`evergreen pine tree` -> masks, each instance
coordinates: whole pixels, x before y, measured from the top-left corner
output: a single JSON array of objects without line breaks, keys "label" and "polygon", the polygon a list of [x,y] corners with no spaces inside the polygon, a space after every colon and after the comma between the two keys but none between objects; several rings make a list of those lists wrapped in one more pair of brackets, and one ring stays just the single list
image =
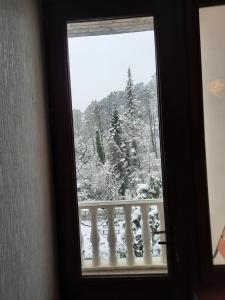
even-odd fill
[{"label": "evergreen pine tree", "polygon": [[99,130],[96,130],[96,148],[98,156],[99,161],[103,164],[105,163],[105,154],[104,149],[102,143],[102,138],[101,140]]},{"label": "evergreen pine tree", "polygon": [[118,192],[120,196],[124,196],[128,185],[128,173],[129,161],[128,154],[129,156],[127,144],[123,139],[122,135],[122,131],[120,119],[116,105],[114,105],[111,119],[110,140],[111,160],[111,164],[114,166],[113,175],[117,180],[118,184]]},{"label": "evergreen pine tree", "polygon": [[135,97],[134,95],[133,82],[130,67],[128,69],[128,78],[126,88],[127,99],[128,107],[128,113],[130,118],[134,118],[135,116]]},{"label": "evergreen pine tree", "polygon": [[118,107],[114,104],[111,120],[111,129],[110,131],[114,141],[118,147],[120,147],[122,142],[122,133],[121,124],[117,108]]},{"label": "evergreen pine tree", "polygon": [[129,66],[128,71],[128,78],[126,86],[127,109],[126,118],[126,123],[127,131],[129,138],[129,147],[131,151],[130,163],[134,168],[139,167],[140,167],[140,162],[138,156],[137,142],[136,139],[138,135],[140,130],[140,126],[139,121],[137,117],[137,105],[135,96],[134,91],[132,76],[131,71]]}]

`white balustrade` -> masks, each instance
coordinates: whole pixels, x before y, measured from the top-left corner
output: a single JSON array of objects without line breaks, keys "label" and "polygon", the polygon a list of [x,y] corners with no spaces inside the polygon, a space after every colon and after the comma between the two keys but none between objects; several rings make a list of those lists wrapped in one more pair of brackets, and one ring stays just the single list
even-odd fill
[{"label": "white balustrade", "polygon": [[92,261],[93,266],[98,266],[100,265],[100,261],[99,244],[99,232],[97,226],[97,207],[92,207],[88,210],[90,211],[91,225],[91,238],[90,238],[92,245],[92,252],[93,256]]},{"label": "white balustrade", "polygon": [[131,216],[132,208],[130,205],[126,205],[124,206],[125,222],[125,226],[126,230],[125,233],[125,237],[127,249],[127,264],[129,265],[133,265],[135,260],[134,254],[133,243],[133,234],[131,220]]},{"label": "white balustrade", "polygon": [[114,207],[107,207],[108,226],[108,237],[107,237],[109,248],[109,257],[110,265],[117,265],[116,247],[116,236],[114,224]]},{"label": "white balustrade", "polygon": [[[136,200],[129,200],[108,201],[102,202],[98,201],[86,202],[80,202],[79,205],[80,216],[83,209],[89,210],[91,228],[90,239],[92,246],[92,268],[104,266],[123,267],[125,263],[121,264],[122,259],[117,257],[116,245],[117,243],[117,238],[114,221],[115,213],[115,208],[122,208],[123,210],[125,222],[125,232],[126,256],[125,265],[129,267],[137,267],[140,262],[140,259],[135,257],[133,245],[132,214],[132,209],[135,207],[140,207],[142,223],[141,232],[143,243],[143,252],[142,265],[150,268],[153,263],[152,252],[152,235],[149,223],[149,209],[152,207],[157,207],[160,223],[160,231],[165,230],[163,203],[162,199],[140,199]],[[109,250],[109,255],[108,262],[101,260],[99,248],[100,240],[97,216],[98,209],[105,209],[107,217],[108,228],[107,235],[107,239]],[[161,248],[162,248],[159,261],[161,265],[166,265],[166,248],[163,244]],[[160,241],[165,241],[165,234],[160,234]],[[83,249],[83,238],[81,233],[81,246]]]},{"label": "white balustrade", "polygon": [[151,233],[149,223],[149,204],[144,204],[140,206],[140,207],[142,218],[142,235],[144,247],[144,263],[146,264],[150,264],[152,255],[151,254]]}]

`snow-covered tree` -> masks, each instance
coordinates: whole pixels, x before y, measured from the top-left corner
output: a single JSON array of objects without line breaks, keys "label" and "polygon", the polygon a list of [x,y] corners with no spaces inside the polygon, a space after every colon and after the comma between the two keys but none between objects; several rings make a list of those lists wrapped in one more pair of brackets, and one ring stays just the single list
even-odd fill
[{"label": "snow-covered tree", "polygon": [[122,133],[121,123],[116,104],[114,105],[112,114],[110,122],[111,122],[111,125],[109,137],[108,143],[109,141],[110,154],[109,156],[110,162],[113,167],[113,175],[116,180],[118,184],[118,195],[123,197],[125,194],[128,185],[129,165],[129,153],[126,141],[124,139]]},{"label": "snow-covered tree", "polygon": [[105,162],[105,154],[103,145],[102,140],[100,137],[100,135],[99,130],[96,130],[96,149],[99,160],[103,165]]},{"label": "snow-covered tree", "polygon": [[[159,141],[158,111],[156,81],[155,74],[147,84],[141,83],[134,84],[130,68],[129,67],[126,88],[122,91],[113,91],[104,98],[99,101],[92,101],[83,113],[77,110],[73,111],[74,121],[77,179],[79,183],[79,192],[82,199],[101,200],[112,200],[126,197],[132,199],[147,197],[148,198],[157,198],[161,193],[161,183],[157,184],[157,180],[161,181],[161,169],[159,156],[160,152]],[[140,186],[146,186],[148,187],[145,193],[140,194]],[[152,178],[159,178],[154,180],[154,185]]]},{"label": "snow-covered tree", "polygon": [[134,167],[135,168],[140,167],[140,161],[138,147],[138,143],[140,146],[141,138],[142,138],[143,122],[140,117],[140,111],[138,107],[140,103],[135,95],[134,90],[132,77],[130,67],[128,70],[128,78],[126,88],[127,109],[125,113],[124,114],[123,123],[129,143],[130,155],[130,165]]},{"label": "snow-covered tree", "polygon": [[126,91],[126,103],[124,111],[121,118],[122,122],[123,131],[127,141],[129,154],[129,189],[131,197],[135,197],[136,193],[136,186],[139,181],[143,180],[142,167],[142,161],[143,155],[145,151],[145,146],[143,137],[144,123],[142,116],[141,102],[136,96],[134,90],[134,86],[131,71],[129,67],[128,72],[128,78],[125,91]]},{"label": "snow-covered tree", "polygon": [[130,118],[134,118],[136,113],[135,96],[134,94],[133,81],[131,73],[131,70],[129,66],[128,71],[128,78],[126,88],[127,98],[128,110],[128,114]]}]

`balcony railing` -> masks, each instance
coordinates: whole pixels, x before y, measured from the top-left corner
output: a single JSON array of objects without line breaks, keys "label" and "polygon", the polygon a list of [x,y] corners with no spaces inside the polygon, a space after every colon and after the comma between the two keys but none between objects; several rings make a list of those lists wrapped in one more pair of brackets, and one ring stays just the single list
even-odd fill
[{"label": "balcony railing", "polygon": [[[152,234],[149,222],[150,221],[149,214],[150,208],[158,209],[157,210],[160,225],[157,231],[165,231],[164,221],[163,204],[163,199],[139,199],[130,201],[126,200],[101,202],[100,201],[86,202],[79,202],[80,229],[82,225],[82,213],[86,212],[89,216],[90,222],[90,239],[92,250],[92,255],[91,259],[82,259],[82,269],[83,275],[108,274],[114,274],[151,273],[167,273],[166,256],[166,250],[165,245],[161,245],[161,251],[157,257],[153,257],[152,252]],[[122,258],[118,257],[116,248],[117,238],[116,228],[114,218],[116,209],[119,208],[122,212],[125,225],[125,233],[126,257]],[[134,250],[134,238],[132,224],[132,211],[135,207],[139,207],[141,215],[141,236],[143,243],[143,253],[142,257],[136,257]],[[109,252],[108,259],[102,259],[100,255],[100,241],[98,213],[98,211],[104,209],[107,217],[107,240]],[[81,250],[83,247],[83,241],[82,230],[80,230],[81,246]],[[165,234],[159,234],[159,240],[165,241]]]}]

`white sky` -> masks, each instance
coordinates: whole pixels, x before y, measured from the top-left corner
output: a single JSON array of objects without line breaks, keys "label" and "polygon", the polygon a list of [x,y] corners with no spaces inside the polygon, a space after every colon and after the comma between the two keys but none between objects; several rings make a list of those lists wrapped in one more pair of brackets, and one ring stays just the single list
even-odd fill
[{"label": "white sky", "polygon": [[118,34],[97,36],[69,38],[69,51],[72,103],[73,107],[82,111],[94,100],[99,101],[113,91],[120,90],[124,90],[127,82],[127,71],[130,66],[134,83],[141,82],[147,83],[155,72],[155,60],[154,31],[146,31],[144,32]]}]

